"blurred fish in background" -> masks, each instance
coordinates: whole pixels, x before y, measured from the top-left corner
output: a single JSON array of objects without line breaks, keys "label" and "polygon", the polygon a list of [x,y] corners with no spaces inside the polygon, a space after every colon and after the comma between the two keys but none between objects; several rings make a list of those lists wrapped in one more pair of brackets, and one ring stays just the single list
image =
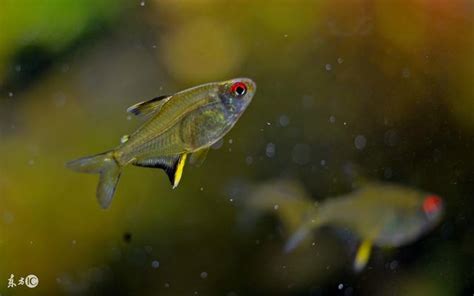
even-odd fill
[{"label": "blurred fish in background", "polygon": [[368,184],[353,192],[343,196],[326,198],[322,203],[316,204],[298,181],[278,180],[259,186],[248,200],[247,206],[266,211],[271,211],[278,214],[287,231],[295,228],[295,224],[299,224],[285,245],[285,251],[289,252],[294,249],[316,229],[326,226],[341,228],[349,231],[360,239],[361,243],[354,261],[354,270],[360,272],[366,265],[370,256],[372,245],[383,247],[398,247],[412,242],[439,224],[443,213],[444,206],[441,198],[436,195],[407,187],[388,183],[374,183]]}]

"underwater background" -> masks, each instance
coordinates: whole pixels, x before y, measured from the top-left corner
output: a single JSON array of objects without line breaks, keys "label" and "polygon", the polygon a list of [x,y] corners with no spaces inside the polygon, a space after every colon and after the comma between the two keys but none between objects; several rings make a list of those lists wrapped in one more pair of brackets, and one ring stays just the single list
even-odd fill
[{"label": "underwater background", "polygon": [[[425,0],[373,1],[242,1],[192,0],[180,1],[4,0],[0,2],[0,295],[447,295],[474,295],[474,6],[472,1]],[[286,254],[282,250],[288,235],[271,215],[250,218],[242,207],[253,186],[279,177],[300,179],[316,202],[350,192],[360,179],[393,182],[437,193],[445,199],[446,211],[442,223],[433,231],[410,245],[389,249],[376,248],[365,270],[358,274],[351,270],[355,246],[332,231],[323,231],[315,237],[315,246]],[[131,105],[160,95],[171,94],[195,85],[238,77],[252,77],[258,87],[252,103],[229,134],[211,150],[202,167],[186,166],[180,186],[173,190],[162,170],[126,167],[110,209],[102,211],[95,198],[97,176],[73,173],[63,165],[71,159],[108,150],[118,144],[122,135],[131,133],[143,122],[124,112]],[[38,287],[7,287],[12,274],[16,280],[31,274],[40,278]]]}]

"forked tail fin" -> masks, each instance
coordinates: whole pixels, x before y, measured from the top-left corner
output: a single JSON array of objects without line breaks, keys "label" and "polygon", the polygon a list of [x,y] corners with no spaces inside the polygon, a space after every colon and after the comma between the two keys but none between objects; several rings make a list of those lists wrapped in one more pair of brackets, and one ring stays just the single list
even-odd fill
[{"label": "forked tail fin", "polygon": [[104,153],[92,156],[86,157],[71,161],[66,164],[66,167],[78,172],[100,174],[96,195],[101,207],[105,209],[108,208],[113,198],[114,193],[121,174],[121,168],[113,156],[112,150]]}]

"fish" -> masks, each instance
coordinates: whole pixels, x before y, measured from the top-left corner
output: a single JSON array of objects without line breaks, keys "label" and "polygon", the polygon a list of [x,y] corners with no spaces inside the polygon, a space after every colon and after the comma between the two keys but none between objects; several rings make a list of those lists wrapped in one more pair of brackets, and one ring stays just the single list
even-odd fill
[{"label": "fish", "polygon": [[[398,184],[383,182],[369,182],[353,192],[340,196],[328,198],[317,204],[304,189],[302,185],[296,182],[291,183],[292,191],[300,193],[292,197],[289,195],[282,199],[281,188],[287,187],[288,181],[283,181],[280,186],[272,185],[274,192],[268,191],[261,201],[252,201],[253,205],[263,209],[271,209],[271,204],[279,203],[280,218],[284,218],[292,211],[294,221],[301,220],[300,225],[287,241],[284,247],[284,252],[291,252],[313,231],[324,226],[328,226],[348,230],[360,240],[353,265],[354,272],[361,272],[368,263],[373,246],[380,247],[399,247],[413,242],[433,229],[439,224],[442,219],[444,211],[444,203],[442,198],[438,195],[414,188]],[[289,200],[294,199],[294,204]],[[306,206],[301,205],[306,202]]]},{"label": "fish", "polygon": [[244,212],[245,222],[253,222],[258,216],[259,212],[270,212],[274,214],[278,217],[278,221],[285,231],[290,233],[296,231],[305,221],[309,217],[315,214],[317,202],[311,199],[303,185],[298,181],[291,179],[277,179],[258,184],[249,189],[250,193],[244,201]]},{"label": "fish", "polygon": [[190,163],[200,165],[204,160],[210,147],[225,136],[233,127],[250,104],[256,91],[256,84],[250,78],[237,78],[229,80],[207,83],[184,90],[172,95],[163,95],[150,100],[138,103],[128,108],[128,112],[144,119],[144,123],[133,133],[122,137],[119,145],[115,148],[102,153],[77,159],[66,163],[66,167],[75,171],[85,173],[99,174],[99,182],[95,193],[101,207],[105,209],[110,206],[123,168],[128,165],[161,169],[165,171],[174,190],[180,182],[185,164],[189,158]]}]

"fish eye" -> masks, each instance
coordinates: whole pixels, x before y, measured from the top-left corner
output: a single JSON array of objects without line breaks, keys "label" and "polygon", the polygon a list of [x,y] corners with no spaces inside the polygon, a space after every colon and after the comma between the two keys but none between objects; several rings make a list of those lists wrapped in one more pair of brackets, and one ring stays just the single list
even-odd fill
[{"label": "fish eye", "polygon": [[430,195],[426,197],[423,203],[423,209],[426,214],[431,214],[440,210],[442,202],[441,198],[439,196],[435,195]]},{"label": "fish eye", "polygon": [[234,95],[238,97],[245,95],[247,91],[247,86],[242,82],[235,82],[230,88],[230,92]]}]

